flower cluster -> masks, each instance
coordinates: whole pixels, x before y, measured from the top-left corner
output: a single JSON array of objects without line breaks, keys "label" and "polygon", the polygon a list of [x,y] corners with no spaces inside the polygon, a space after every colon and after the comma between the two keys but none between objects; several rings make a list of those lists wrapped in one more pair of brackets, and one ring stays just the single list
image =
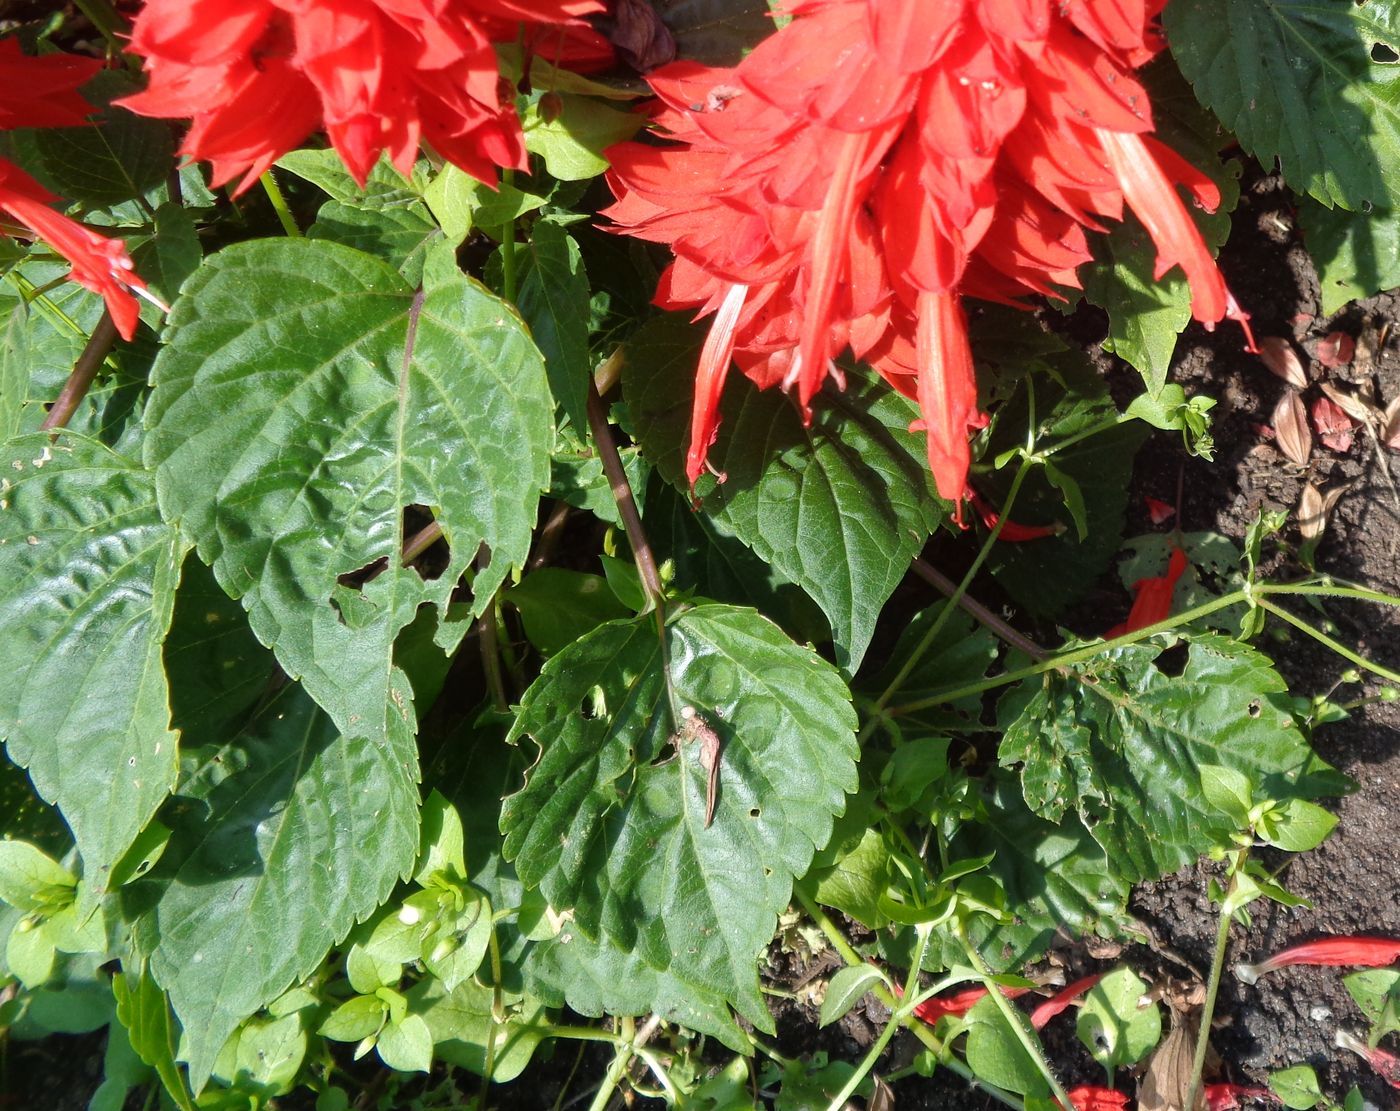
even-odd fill
[{"label": "flower cluster", "polygon": [[527,26],[526,45],[552,58],[571,51],[607,52],[607,43],[575,20],[584,14],[603,10],[600,0],[148,0],[134,24],[130,48],[144,57],[148,89],[121,102],[130,110],[150,116],[192,119],[180,153],[212,163],[215,186],[241,176],[238,191],[246,189],[277,159],[322,127],[360,185],[384,151],[405,174],[425,141],[445,159],[483,180],[495,181],[496,167],[525,168],[525,150],[512,92],[502,92],[494,43],[517,41],[522,23]]},{"label": "flower cluster", "polygon": [[[103,298],[119,335],[128,340],[134,336],[139,313],[132,291],[145,291],[123,243],[103,236],[50,207],[58,199],[19,167],[0,157],[0,209],[22,225],[18,232],[41,239],[72,263],[71,278]],[[32,57],[24,55],[16,38],[0,40],[0,130],[22,127],[68,127],[85,125],[91,108],[77,90],[102,66],[95,60],[60,54]]]},{"label": "flower cluster", "polygon": [[1191,283],[1193,316],[1210,326],[1227,316],[1246,323],[1174,186],[1181,183],[1208,209],[1219,203],[1218,191],[1207,178],[1153,138],[1150,99],[1132,72],[1161,48],[1154,22],[1161,0],[802,0],[788,9],[794,19],[730,70],[678,61],[648,77],[664,105],[654,120],[671,144],[632,142],[610,150],[615,203],[606,213],[625,233],[670,245],[676,255],[656,294],[662,307],[695,309],[714,318],[698,372],[687,467],[692,484],[701,473],[717,430],[717,404],[731,361],[759,385],[793,389],[804,411],[846,347],[918,403],[939,495],[960,503],[970,461],[968,432],[981,426],[962,295],[1007,302],[1077,284],[1075,269],[1091,257],[1084,232],[1133,210],[1156,243],[1158,276],[1179,264]]}]

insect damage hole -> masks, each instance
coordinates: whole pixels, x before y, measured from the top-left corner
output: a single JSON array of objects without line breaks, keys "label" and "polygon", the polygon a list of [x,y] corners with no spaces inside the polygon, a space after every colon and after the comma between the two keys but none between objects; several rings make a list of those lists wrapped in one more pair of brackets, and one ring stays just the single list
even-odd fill
[{"label": "insect damage hole", "polygon": [[450,548],[431,509],[425,505],[413,504],[404,508],[402,515],[402,532],[403,540],[402,559],[403,565],[412,568],[422,580],[430,582],[439,579],[449,566],[451,559]]}]

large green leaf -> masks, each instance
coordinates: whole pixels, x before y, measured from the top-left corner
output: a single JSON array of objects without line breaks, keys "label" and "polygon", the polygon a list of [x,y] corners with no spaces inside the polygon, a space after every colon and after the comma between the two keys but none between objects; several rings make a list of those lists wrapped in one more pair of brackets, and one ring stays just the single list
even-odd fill
[{"label": "large green leaf", "polygon": [[1244,149],[1270,166],[1276,159],[1288,183],[1326,204],[1350,208],[1391,207],[1400,197],[1400,73],[1393,61],[1373,60],[1373,52],[1400,53],[1400,0],[1369,0],[1364,4],[1339,0],[1172,0],[1162,16],[1172,51],[1201,101],[1218,115]]},{"label": "large green leaf", "polygon": [[732,1049],[742,1052],[748,1043],[726,1003],[724,995],[708,985],[678,976],[674,971],[653,969],[635,953],[625,953],[605,938],[591,940],[568,923],[557,937],[535,945],[527,957],[526,974],[531,990],[555,1008],[566,1003],[573,1011],[592,1017],[653,1014],[691,1029],[717,1038]]},{"label": "large green leaf", "polygon": [[[526,885],[539,886],[556,910],[572,910],[577,929],[680,979],[722,995],[757,1025],[770,1023],[757,988],[756,958],[772,936],[777,913],[788,904],[793,877],[803,874],[856,784],[853,712],[843,683],[832,668],[749,609],[705,604],[684,612],[667,625],[665,656],[651,617],[604,625],[549,661],[524,698],[512,738],[531,737],[543,749],[522,790],[504,801],[501,820],[506,851]],[[678,705],[694,707],[721,739],[718,805],[712,826],[705,828],[706,775],[699,758],[703,741],[676,745],[666,682],[666,658]]]},{"label": "large green leaf", "polygon": [[1338,208],[1329,209],[1306,197],[1299,206],[1299,221],[1309,253],[1317,267],[1322,315],[1331,315],[1353,300],[1359,300],[1400,285],[1400,209],[1353,212]]},{"label": "large green leaf", "polygon": [[82,853],[91,896],[104,891],[106,876],[175,784],[178,738],[171,730],[161,646],[170,624],[184,547],[176,533],[159,518],[152,475],[100,444],[70,433],[51,443],[49,435],[29,434],[6,442],[0,466],[0,546],[0,667],[7,678],[0,690],[0,731],[11,759],[28,769],[39,795],[59,806]]},{"label": "large green leaf", "polygon": [[1026,800],[1046,821],[1057,822],[1073,809],[1103,848],[1113,871],[1130,882],[1153,879],[1192,861],[1236,832],[1233,820],[1206,801],[1198,767],[1219,765],[1243,773],[1261,796],[1281,801],[1334,794],[1346,789],[1346,782],[1313,753],[1286,703],[1286,684],[1260,652],[1213,633],[1189,641],[1183,671],[1170,674],[1156,666],[1163,644],[1143,643],[1109,651],[1076,669],[1031,681],[1002,705],[1006,728],[999,752],[1003,766],[1018,765]]},{"label": "large green leaf", "polygon": [[587,427],[586,404],[588,377],[592,370],[589,352],[589,285],[579,248],[562,225],[546,217],[533,223],[529,241],[517,249],[519,292],[516,302],[545,358],[551,389],[580,437]]},{"label": "large green leaf", "polygon": [[[204,1084],[220,1049],[237,1024],[313,970],[328,949],[386,898],[397,880],[411,872],[417,849],[417,758],[412,736],[403,720],[383,740],[345,737],[300,688],[288,685],[244,731],[225,744],[205,746],[200,763],[162,816],[174,832],[156,869],[132,885],[128,913],[136,918],[135,938],[156,980],[167,991],[184,1030],[182,1048],[196,1092]],[[405,685],[395,687],[394,696],[408,708],[412,696]]]},{"label": "large green leaf", "polygon": [[[1178,335],[1191,318],[1191,292],[1185,276],[1178,267],[1156,280],[1157,248],[1136,216],[1125,209],[1124,219],[1107,233],[1090,237],[1095,259],[1079,271],[1086,299],[1108,311],[1109,334],[1103,346],[1138,370],[1154,396],[1166,381]],[[1177,70],[1163,57],[1140,74],[1151,93],[1156,136],[1209,176],[1221,191],[1221,204],[1210,214],[1187,199],[1187,208],[1208,246],[1214,251],[1224,244],[1230,230],[1230,214],[1238,202],[1240,165],[1236,159],[1222,164],[1217,152],[1223,142],[1218,123],[1200,107]]]},{"label": "large green leaf", "polygon": [[[478,612],[527,552],[538,495],[548,478],[553,409],[538,351],[509,307],[457,271],[451,249],[435,251],[425,265],[425,289],[416,294],[391,267],[367,254],[324,242],[284,240],[244,243],[213,256],[185,285],[154,372],[156,387],[148,413],[147,459],[156,470],[162,512],[193,540],[225,590],[244,601],[254,631],[347,733],[381,739],[405,711],[394,702],[394,637],[425,603],[435,604],[443,620],[437,642],[447,648],[458,641],[469,623],[448,620],[447,604],[470,561],[477,559],[472,611]],[[451,548],[447,568],[432,581],[400,563],[404,511],[415,504],[431,508]]]},{"label": "large green leaf", "polygon": [[[920,437],[907,429],[918,416],[914,405],[861,370],[851,370],[844,394],[831,384],[814,399],[812,423],[805,428],[797,409],[778,390],[762,391],[735,372],[723,396],[721,433],[708,458],[728,479],[704,499],[704,509],[786,579],[801,586],[823,609],[833,629],[838,664],[852,673],[859,667],[882,607],[946,512],[933,491]],[[676,317],[664,317],[645,325],[628,342],[623,387],[644,450],[665,479],[680,490],[686,487],[684,467],[694,372],[704,332]]]}]

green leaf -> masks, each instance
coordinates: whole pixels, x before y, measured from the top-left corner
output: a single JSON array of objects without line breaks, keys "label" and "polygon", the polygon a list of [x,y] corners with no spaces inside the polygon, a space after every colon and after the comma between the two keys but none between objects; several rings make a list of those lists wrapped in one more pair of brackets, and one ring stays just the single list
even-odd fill
[{"label": "green leaf", "polygon": [[977,1003],[967,1014],[968,1030],[966,1053],[968,1063],[977,1076],[998,1087],[1024,1094],[1042,1092],[1047,1086],[1040,1069],[1024,1048],[994,1000],[989,996]]},{"label": "green leaf", "polygon": [[1347,975],[1343,979],[1344,986],[1360,1008],[1372,1022],[1372,1037],[1378,1039],[1400,1028],[1400,971],[1392,969],[1368,969]]},{"label": "green leaf", "polygon": [[630,611],[616,597],[603,577],[560,568],[542,567],[524,577],[520,583],[504,592],[503,598],[518,609],[524,622],[527,639],[545,656],[556,654],[599,625],[608,621],[628,616]]},{"label": "green leaf", "polygon": [[362,189],[351,176],[337,152],[332,149],[311,150],[305,149],[289,152],[278,159],[275,165],[319,187],[335,201],[347,206],[369,209],[388,209],[408,207],[423,194],[425,188],[424,163],[415,166],[412,179],[405,178],[383,156],[371,170]]},{"label": "green leaf", "polygon": [[140,1058],[157,1071],[166,1092],[183,1111],[194,1111],[194,1104],[184,1075],[175,1059],[177,1036],[167,997],[145,970],[143,963],[137,970],[120,972],[112,978],[112,987],[116,1002],[116,1016]]},{"label": "green leaf", "polygon": [[433,1043],[431,1031],[423,1017],[416,1014],[408,1014],[399,1022],[388,1023],[380,1033],[376,1045],[380,1057],[387,1066],[397,1071],[410,1072],[414,1071],[427,1072],[431,1068]]},{"label": "green leaf", "polygon": [[123,108],[110,105],[110,101],[138,90],[132,75],[106,69],[83,87],[84,98],[102,107],[90,126],[55,128],[10,133],[15,140],[17,159],[43,184],[61,197],[92,207],[104,207],[128,201],[161,184],[170,171],[174,152],[169,123],[161,120],[137,116]]},{"label": "green leaf", "polygon": [[1077,1034],[1092,1056],[1110,1072],[1140,1060],[1160,1041],[1162,1030],[1160,1010],[1155,1002],[1143,1007],[1141,1002],[1149,986],[1130,969],[1122,968],[1108,973],[1086,994],[1076,1021]]},{"label": "green leaf", "polygon": [[1321,807],[1301,799],[1295,798],[1288,800],[1261,823],[1261,837],[1270,844],[1289,852],[1305,852],[1317,847],[1328,837],[1338,822],[1337,817]]},{"label": "green leaf", "polygon": [[1248,824],[1248,815],[1253,802],[1250,781],[1246,775],[1235,769],[1209,764],[1204,764],[1198,767],[1203,794],[1207,802],[1227,816],[1242,829]]},{"label": "green leaf", "polygon": [[248,1095],[270,1099],[291,1090],[307,1052],[308,1039],[299,1016],[292,1014],[280,1018],[252,1017],[240,1027],[223,1047],[213,1078]]},{"label": "green leaf", "polygon": [[[510,308],[456,270],[452,250],[434,251],[425,268],[425,289],[417,295],[389,266],[367,255],[325,242],[282,240],[244,243],[214,255],[186,285],[155,367],[146,446],[165,515],[193,540],[225,590],[242,600],[254,631],[347,734],[382,741],[398,721],[413,722],[408,705],[394,703],[393,640],[424,604],[433,604],[442,620],[437,643],[451,649],[469,627],[466,620],[447,623],[447,606],[467,565],[485,548],[473,586],[472,614],[479,613],[509,573],[527,554],[539,490],[547,483],[553,412],[539,354]],[[401,562],[404,511],[415,504],[431,508],[450,546],[450,560],[439,578],[427,580]]]},{"label": "green leaf", "polygon": [[[501,817],[506,852],[526,885],[539,886],[556,910],[572,909],[576,925],[586,936],[607,938],[653,967],[724,995],[755,1024],[769,1021],[758,990],[755,960],[772,936],[777,912],[787,906],[793,877],[803,874],[856,785],[853,713],[842,680],[826,662],[796,645],[754,611],[703,604],[670,620],[663,657],[651,617],[604,625],[552,659],[525,695],[512,739],[529,736],[543,749],[522,790],[504,801]],[[706,775],[699,756],[704,741],[676,746],[665,676],[667,658],[678,705],[692,707],[721,740],[718,803],[712,827],[705,828]]]},{"label": "green leaf", "polygon": [[384,1022],[385,1003],[374,995],[366,994],[355,996],[341,1004],[327,1016],[318,1029],[318,1033],[327,1038],[337,1041],[357,1042],[376,1033]]},{"label": "green leaf", "polygon": [[1338,207],[1330,209],[1306,197],[1299,205],[1298,217],[1307,247],[1317,269],[1322,316],[1330,316],[1353,300],[1360,300],[1400,285],[1400,207],[1354,212]]},{"label": "green leaf", "polygon": [[420,814],[420,845],[414,882],[426,887],[438,873],[463,878],[467,876],[462,822],[456,808],[437,790],[433,789],[423,803]]},{"label": "green leaf", "polygon": [[877,985],[886,982],[883,973],[868,964],[842,967],[830,980],[820,1008],[819,1025],[824,1027],[840,1019],[856,1005]]},{"label": "green leaf", "polygon": [[53,444],[45,433],[9,440],[0,464],[0,545],[0,628],[5,628],[0,664],[7,678],[0,693],[0,731],[11,759],[28,770],[39,795],[59,806],[84,859],[85,896],[96,899],[106,888],[106,877],[176,782],[178,736],[170,730],[166,679],[161,666],[161,645],[171,621],[183,547],[176,533],[159,518],[152,475],[96,442],[68,433]]},{"label": "green leaf", "polygon": [[1315,1106],[1324,1099],[1313,1067],[1306,1065],[1299,1065],[1271,1073],[1268,1078],[1269,1087],[1278,1095],[1285,1107],[1298,1111],[1307,1111]]},{"label": "green leaf", "polygon": [[[1147,431],[1135,422],[1110,426],[1117,411],[1101,375],[1077,352],[1048,358],[1042,363],[1053,375],[1036,374],[1032,391],[1024,381],[997,414],[986,458],[994,458],[1001,452],[1025,442],[1033,407],[1037,448],[1046,449],[1099,425],[1105,429],[1054,452],[1051,458],[1062,477],[1077,485],[1082,504],[1076,514],[1048,476],[1038,468],[1032,468],[1011,511],[1011,519],[1030,525],[1082,518],[1087,538],[1081,542],[1075,530],[1025,542],[997,542],[986,563],[1002,587],[1023,607],[1039,617],[1053,616],[1084,596],[1097,582],[1117,552],[1122,534],[1133,458]],[[991,475],[974,472],[973,483],[994,507],[1001,506],[1011,479],[1008,469]]]},{"label": "green leaf", "polygon": [[1045,676],[1003,702],[1003,719],[1008,725],[999,751],[1002,766],[1021,765],[1022,788],[1031,807],[1052,823],[1073,808],[1106,851],[1111,870],[1131,882],[1153,879],[1187,864],[1212,847],[1228,844],[1237,823],[1210,802],[1202,783],[1201,765],[1216,765],[1242,773],[1259,795],[1279,801],[1327,795],[1345,789],[1343,780],[1313,754],[1286,704],[1286,684],[1261,653],[1219,635],[1204,635],[1188,641],[1184,670],[1167,674],[1155,664],[1163,645],[1143,643],[1109,651],[1064,675]]},{"label": "green leaf", "polygon": [[433,180],[424,193],[424,199],[450,243],[458,243],[474,228],[496,230],[547,203],[547,197],[523,190],[505,181],[494,187],[487,185],[449,163]]},{"label": "green leaf", "polygon": [[556,112],[547,121],[540,113],[538,99],[528,107],[522,118],[526,150],[542,157],[549,175],[561,181],[577,181],[596,177],[608,169],[609,163],[602,153],[609,147],[633,136],[645,121],[639,113],[616,109],[599,100],[567,94],[559,94]]},{"label": "green leaf", "polygon": [[169,683],[172,720],[184,735],[199,744],[228,735],[269,687],[277,666],[272,654],[255,639],[242,606],[221,590],[211,570],[191,553],[185,560],[171,624],[163,646],[164,664]]},{"label": "green leaf", "polygon": [[538,1044],[550,1035],[543,1005],[531,996],[505,991],[503,999],[507,1007],[507,1021],[498,1023],[493,1017],[493,989],[467,979],[449,993],[437,978],[428,977],[409,990],[408,997],[412,1015],[421,1015],[427,1024],[433,1041],[433,1053],[437,1059],[482,1075],[485,1067],[487,1038],[494,1038],[493,1082],[504,1084],[518,1077],[529,1063]]},{"label": "green leaf", "polygon": [[517,249],[518,275],[517,306],[544,356],[551,392],[581,437],[588,426],[586,411],[587,386],[592,369],[589,351],[589,284],[578,245],[560,224],[546,217],[533,223],[529,241]]},{"label": "green leaf", "polygon": [[7,937],[4,959],[8,974],[18,979],[20,983],[31,990],[39,988],[46,983],[54,970],[56,957],[54,940],[50,932],[43,928],[43,924],[32,919],[21,919]]},{"label": "green leaf", "polygon": [[532,946],[525,967],[529,989],[552,1007],[567,1005],[581,1015],[592,1017],[656,1014],[668,1021],[710,1036],[738,1052],[751,1045],[730,1011],[723,993],[706,983],[681,976],[673,970],[655,970],[636,953],[625,952],[605,938],[591,940],[570,923],[554,938]]},{"label": "green leaf", "polygon": [[152,238],[135,249],[132,254],[137,272],[148,284],[153,292],[168,303],[173,303],[183,283],[199,267],[203,253],[194,219],[189,210],[178,204],[167,202],[156,208]]},{"label": "green leaf", "polygon": [[[297,686],[288,686],[230,743],[206,748],[196,771],[181,786],[179,806],[162,814],[173,828],[171,843],[154,871],[131,886],[137,945],[150,958],[152,975],[166,988],[185,1029],[185,1052],[194,1089],[202,1087],[225,1040],[241,1021],[307,975],[354,924],[382,904],[397,880],[410,872],[418,845],[415,751],[412,736],[402,724],[383,741],[344,737]],[[407,690],[395,687],[395,697],[408,702]]]},{"label": "green leaf", "polygon": [[[1141,374],[1149,394],[1156,395],[1166,381],[1178,335],[1191,318],[1191,293],[1184,274],[1176,267],[1159,280],[1154,277],[1158,250],[1138,218],[1125,208],[1124,219],[1105,234],[1090,236],[1095,259],[1079,271],[1086,299],[1108,311],[1110,333],[1102,346],[1132,365]],[[1218,123],[1201,109],[1176,67],[1163,57],[1148,65],[1137,75],[1149,89],[1156,137],[1208,175],[1221,191],[1221,204],[1209,214],[1186,195],[1183,200],[1206,245],[1213,251],[1222,246],[1230,231],[1230,214],[1238,203],[1240,165],[1235,160],[1222,164],[1217,152],[1223,143]]]},{"label": "green leaf", "polygon": [[880,908],[880,901],[891,881],[891,868],[888,849],[877,829],[867,829],[853,847],[839,854],[830,866],[813,870],[805,881],[818,902],[841,911],[872,929],[880,928],[887,922]]},{"label": "green leaf", "polygon": [[[813,422],[805,428],[797,410],[779,390],[760,391],[740,374],[732,374],[721,405],[722,425],[708,462],[729,477],[704,500],[704,511],[788,580],[797,583],[819,604],[832,624],[838,665],[852,673],[859,667],[882,607],[931,533],[945,519],[945,505],[934,496],[921,438],[907,429],[918,414],[912,403],[864,371],[851,369],[844,394],[829,386],[813,400]],[[690,393],[704,332],[676,317],[660,317],[642,328],[628,342],[623,388],[643,448],[662,476],[678,490],[686,490],[684,460],[690,420]]]},{"label": "green leaf", "polygon": [[314,222],[306,233],[308,239],[335,242],[370,254],[393,266],[408,283],[415,285],[421,281],[426,255],[433,244],[443,236],[423,201],[414,200],[402,206],[370,208],[331,200],[321,207]]},{"label": "green leaf", "polygon": [[1393,62],[1372,61],[1373,47],[1400,50],[1400,5],[1394,0],[1372,0],[1364,4],[1307,0],[1172,0],[1162,18],[1175,59],[1203,103],[1214,111],[1244,149],[1269,167],[1277,160],[1288,183],[1327,205],[1349,208],[1386,207],[1400,194],[1400,179],[1392,169],[1400,164],[1400,73]]},{"label": "green leaf", "polygon": [[19,840],[0,840],[0,901],[23,911],[51,911],[72,902],[77,877],[34,845]]}]

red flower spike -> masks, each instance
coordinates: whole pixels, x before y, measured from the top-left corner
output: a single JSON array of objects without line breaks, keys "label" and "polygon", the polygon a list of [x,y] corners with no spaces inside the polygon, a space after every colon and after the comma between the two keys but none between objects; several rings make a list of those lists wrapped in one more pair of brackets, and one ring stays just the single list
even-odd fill
[{"label": "red flower spike", "polygon": [[1286,948],[1262,962],[1252,965],[1240,963],[1234,966],[1235,975],[1246,984],[1254,984],[1260,976],[1281,968],[1296,965],[1351,967],[1384,967],[1400,960],[1400,939],[1367,936],[1335,936],[1322,938]]},{"label": "red flower spike", "polygon": [[78,88],[92,78],[103,67],[100,61],[63,54],[52,54],[34,57],[23,54],[18,38],[0,39],[0,130],[27,127],[39,128],[82,126],[94,109],[78,92]]},{"label": "red flower spike", "polygon": [[1343,1030],[1338,1030],[1335,1036],[1335,1043],[1338,1047],[1347,1049],[1363,1057],[1380,1076],[1393,1087],[1400,1089],[1400,1057],[1378,1048],[1371,1047],[1364,1042]]},{"label": "red flower spike", "polygon": [[1151,577],[1138,581],[1133,588],[1135,596],[1127,621],[1105,633],[1105,639],[1111,639],[1145,628],[1167,619],[1170,615],[1173,597],[1177,583],[1186,569],[1188,563],[1185,553],[1178,547],[1173,547],[1166,574],[1159,577]]},{"label": "red flower spike", "polygon": [[1153,525],[1160,526],[1173,518],[1176,512],[1175,507],[1169,503],[1149,496],[1144,496],[1144,502]]},{"label": "red flower spike", "polygon": [[[1149,96],[1131,72],[1164,45],[1153,23],[1163,0],[797,0],[787,6],[793,19],[731,69],[678,62],[648,76],[666,106],[653,120],[671,144],[623,143],[608,152],[615,203],[606,213],[620,232],[671,246],[677,261],[664,275],[655,300],[665,308],[716,314],[735,284],[749,288],[742,311],[724,329],[736,365],[761,388],[783,385],[805,410],[845,346],[919,406],[939,495],[956,503],[967,483],[970,431],[983,427],[960,299],[967,295],[1010,304],[1077,283],[1075,270],[1091,257],[1085,234],[1121,218],[1125,202],[1140,216],[1156,243],[1160,272],[1180,264],[1192,287],[1194,316],[1210,325],[1229,316],[1248,328],[1175,189],[1179,182],[1208,208],[1220,200],[1211,181],[1152,138]],[[698,475],[714,423],[698,417],[688,467]],[[702,400],[721,373],[719,343],[706,348]]]},{"label": "red flower spike", "polygon": [[1250,1087],[1227,1083],[1204,1084],[1203,1091],[1208,1111],[1236,1111],[1244,1103],[1257,1100],[1280,1105],[1281,1100],[1270,1088]]},{"label": "red flower spike", "polygon": [[1072,983],[1034,1008],[1029,1018],[1033,1029],[1040,1030],[1053,1018],[1077,1002],[1083,995],[1097,984],[1102,977],[1102,973],[1085,977]]},{"label": "red flower spike", "polygon": [[325,0],[148,0],[133,24],[129,48],[145,58],[148,89],[120,102],[138,114],[192,119],[180,153],[212,163],[215,186],[241,177],[235,192],[244,191],[277,159],[321,126],[360,185],[383,152],[406,174],[425,139],[446,159],[483,181],[494,182],[497,167],[526,168],[523,140],[513,104],[502,97],[493,43],[516,41],[520,24],[558,26],[604,8],[597,0]]},{"label": "red flower spike", "polygon": [[1069,1098],[1074,1111],[1125,1111],[1129,1097],[1115,1089],[1090,1085],[1082,1085],[1068,1090],[1066,1094]]}]

